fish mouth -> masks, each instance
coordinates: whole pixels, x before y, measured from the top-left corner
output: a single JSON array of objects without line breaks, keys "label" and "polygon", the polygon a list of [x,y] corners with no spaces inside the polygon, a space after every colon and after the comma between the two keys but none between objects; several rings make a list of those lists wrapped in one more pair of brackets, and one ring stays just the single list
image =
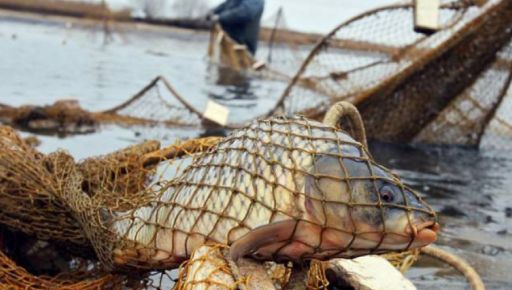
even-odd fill
[{"label": "fish mouth", "polygon": [[406,233],[413,237],[415,244],[424,245],[428,245],[436,241],[437,237],[437,234],[440,230],[440,225],[436,222],[431,221],[422,223],[419,224],[411,225],[406,228]]}]

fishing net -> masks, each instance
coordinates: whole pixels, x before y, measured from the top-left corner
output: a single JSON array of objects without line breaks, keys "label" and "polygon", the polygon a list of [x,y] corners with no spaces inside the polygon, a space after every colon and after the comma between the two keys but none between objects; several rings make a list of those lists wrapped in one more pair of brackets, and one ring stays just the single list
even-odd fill
[{"label": "fishing net", "polygon": [[480,146],[485,148],[502,149],[510,149],[512,142],[512,114],[510,114],[512,107],[512,90],[509,86],[507,94],[503,100],[501,106],[496,109],[495,113],[495,117],[491,119],[484,133]]},{"label": "fishing net", "polygon": [[76,245],[88,245],[89,243],[83,235],[80,227],[63,202],[56,197],[63,186],[61,178],[66,178],[66,167],[61,167],[57,173],[48,170],[47,164],[52,162],[54,155],[44,156],[25,144],[23,140],[11,129],[7,127],[0,127],[0,184],[2,209],[0,213],[0,220],[2,224],[12,229],[47,240],[52,239]]},{"label": "fishing net", "polygon": [[[508,1],[502,1],[492,6],[488,6],[488,10],[463,27],[458,36],[462,37],[453,46],[448,48],[444,53],[407,77],[389,93],[380,93],[365,99],[358,105],[368,130],[368,135],[381,140],[402,142],[412,140],[417,133],[433,119],[437,117],[447,105],[467,88],[474,84],[478,77],[497,57],[500,51],[511,40],[510,19],[512,12],[512,3]],[[458,39],[452,36],[453,41]],[[492,82],[485,85],[491,86]]]},{"label": "fishing net", "polygon": [[[367,93],[390,80],[399,76],[405,71],[412,71],[425,63],[425,56],[431,56],[438,51],[440,47],[446,44],[462,25],[477,14],[467,3],[445,4],[440,12],[440,21],[442,29],[431,36],[413,32],[413,4],[393,5],[375,9],[356,16],[341,24],[323,37],[311,51],[287,88],[281,96],[280,101],[274,111],[280,110],[289,113],[299,112],[309,109],[324,110],[330,105],[330,99],[347,100],[356,103]],[[317,106],[308,104],[312,99]]]},{"label": "fishing net", "polygon": [[197,126],[203,119],[202,114],[185,100],[172,86],[164,77],[159,76],[153,80],[139,92],[125,102],[111,109],[95,114],[95,118],[103,122],[107,122],[128,125],[141,125],[162,124],[170,126]]},{"label": "fishing net", "polygon": [[[512,41],[509,44],[499,52],[495,61],[484,71],[480,75],[471,86],[466,89],[443,109],[441,113],[426,126],[421,131],[415,138],[416,142],[471,145],[479,145],[487,128],[494,131],[496,135],[506,136],[510,136],[510,126],[505,126],[511,122],[496,114],[500,107],[505,104],[505,99],[509,93],[512,76]],[[490,124],[504,124],[504,129],[490,129],[495,126]],[[496,136],[490,136],[494,133],[489,132],[485,139],[496,139]]]},{"label": "fishing net", "polygon": [[[499,110],[505,92],[502,88],[508,86],[506,76],[510,70],[506,64],[507,44],[510,40],[509,20],[511,15],[510,1],[492,1],[482,6],[476,6],[470,1],[443,3],[440,18],[441,28],[437,33],[426,35],[414,32],[412,21],[412,5],[395,5],[373,10],[360,15],[342,24],[325,36],[311,52],[280,98],[278,104],[269,114],[281,113],[292,114],[299,112],[312,118],[320,118],[333,101],[346,100],[358,105],[368,130],[369,138],[397,142],[410,141],[426,127],[431,125],[417,140],[424,142],[473,145],[478,145],[482,140],[481,136],[489,124],[499,124],[501,135],[509,132],[510,124],[506,118],[500,117],[493,121],[493,111],[505,112],[506,108]],[[470,105],[459,106],[462,115],[470,117],[472,125],[457,121],[446,107],[450,104],[455,106],[457,96],[470,93],[483,110],[479,117],[472,116]],[[497,79],[490,76],[491,72],[486,74],[482,71],[496,63],[499,71]],[[473,135],[477,138],[455,136],[453,131],[460,135]],[[459,126],[452,126],[456,122]]]},{"label": "fishing net", "polygon": [[16,108],[5,105],[0,107],[0,122],[6,124],[40,133],[45,133],[51,131],[63,134],[68,133],[85,133],[93,131],[98,122],[93,116],[93,114],[81,108],[76,100],[59,100],[52,105],[44,106],[35,106],[27,105]]},{"label": "fishing net", "polygon": [[3,289],[84,289],[101,289],[114,288],[115,285],[121,285],[118,278],[113,275],[107,274],[95,278],[92,270],[84,272],[76,271],[59,277],[37,276],[30,273],[17,264],[1,251],[0,252],[0,287]]},{"label": "fishing net", "polygon": [[260,32],[260,43],[258,47],[257,59],[266,63],[265,69],[259,71],[261,76],[289,81],[293,73],[297,71],[317,41],[321,39],[324,35],[310,33],[296,32],[291,30],[287,21],[284,9],[281,6],[277,11],[266,19],[262,20],[263,27]]},{"label": "fishing net", "polygon": [[199,126],[205,119],[202,113],[197,110],[182,97],[164,77],[159,76],[154,79],[140,91],[121,104],[105,111],[97,112],[90,112],[81,108],[76,100],[62,100],[47,106],[30,106],[12,107],[0,104],[0,123],[13,126],[17,128],[37,133],[57,133],[61,135],[87,133],[94,132],[100,124],[116,124],[122,126],[139,126],[151,127],[157,125],[179,127]]},{"label": "fishing net", "polygon": [[238,289],[239,285],[247,283],[247,280],[236,280],[228,262],[222,253],[222,249],[226,247],[218,246],[213,247],[200,247],[191,255],[191,259],[185,264],[180,274],[180,278],[175,288],[177,290],[204,288],[205,289]]},{"label": "fishing net", "polygon": [[[111,208],[105,213],[103,201],[85,196],[77,191],[68,190],[65,197],[74,211],[80,213],[78,218],[101,260],[112,267],[151,269],[175,267],[187,259],[195,248],[206,243],[230,244],[242,238],[248,241],[231,246],[233,256],[251,254],[258,259],[285,260],[306,260],[312,258],[346,257],[397,250],[406,250],[417,245],[414,237],[396,230],[385,218],[390,208],[403,213],[402,225],[412,225],[419,220],[434,226],[434,213],[418,196],[402,184],[396,176],[373,162],[362,145],[334,128],[304,119],[274,118],[255,122],[224,139],[211,150],[188,158],[189,166],[177,168],[161,163],[155,174],[158,178],[147,186],[146,194],[151,197],[149,202],[142,202],[133,209]],[[281,231],[279,240],[270,245],[254,245],[251,253],[246,248],[252,240],[251,235],[265,234],[268,230]],[[374,228],[357,221],[359,215],[374,216]],[[397,203],[389,199],[394,193],[386,191],[385,197],[380,197],[381,187],[396,189]],[[326,191],[326,187],[336,186],[349,192],[343,196]],[[335,237],[344,241],[344,247],[327,242]],[[333,217],[334,213],[350,220],[340,227],[340,221]],[[401,239],[400,246],[389,245],[390,240]],[[355,194],[366,187],[371,192]],[[374,243],[368,246],[365,239],[374,239]],[[273,228],[259,227],[268,224],[277,226]],[[175,178],[168,178],[168,169]]]},{"label": "fishing net", "polygon": [[[205,150],[215,144],[217,138],[208,138],[179,143],[162,149],[157,141],[149,141],[103,156],[87,159],[77,164],[66,152],[58,152],[47,155],[39,153],[26,144],[15,131],[7,127],[1,127],[0,182],[2,208],[0,222],[5,229],[2,233],[3,238],[0,260],[0,283],[11,288],[64,289],[85,289],[114,288],[124,285],[136,289],[156,289],[163,281],[172,286],[174,280],[166,273],[141,272],[130,275],[122,274],[111,274],[97,259],[95,252],[77,218],[78,213],[74,211],[62,197],[67,195],[70,190],[80,191],[84,198],[91,198],[101,203],[104,210],[122,210],[134,208],[147,201],[150,195],[146,194],[142,187],[149,179],[153,166],[168,158],[175,158]],[[21,266],[25,263],[33,271],[42,271],[31,261],[36,259],[54,259],[61,262],[54,268],[48,270],[45,263],[44,271],[59,272],[58,276],[34,275]],[[6,253],[17,257],[16,262],[8,257]],[[42,256],[33,256],[33,251]]]},{"label": "fishing net", "polygon": [[212,28],[208,51],[208,55],[211,61],[221,65],[229,67],[236,70],[247,69],[251,69],[255,65],[256,61],[248,50],[246,46],[236,43],[227,33],[223,31],[219,24],[215,24]]},{"label": "fishing net", "polygon": [[[272,60],[268,66],[258,71],[260,76],[273,79],[290,79],[284,72],[292,71],[286,64],[297,63],[281,56],[280,52],[287,56],[294,55],[294,59],[305,59],[274,107],[267,115],[300,113],[311,118],[320,118],[335,100],[346,100],[357,104],[367,125],[369,138],[391,141],[413,141],[433,143],[474,145],[491,144],[499,148],[506,148],[512,127],[507,113],[508,103],[505,97],[508,86],[508,55],[510,4],[506,1],[491,1],[485,5],[476,5],[470,1],[455,1],[442,4],[440,22],[442,27],[437,33],[426,35],[413,31],[413,4],[393,5],[369,11],[341,24],[315,44],[315,35],[293,33],[285,29],[284,18],[279,11],[275,17],[275,29],[265,32],[263,36],[265,40],[262,54]],[[205,118],[180,98],[170,97],[171,103],[179,103],[185,114],[179,118],[197,124]],[[170,117],[170,112],[157,114],[164,106],[150,106],[147,116],[161,114]],[[141,103],[150,103],[148,95],[140,98],[140,107],[147,107]],[[134,103],[125,107],[133,112],[138,110]],[[227,127],[234,128],[242,126],[234,120]],[[126,116],[138,116],[138,113],[127,113]],[[162,119],[149,117],[157,121]]]},{"label": "fishing net", "polygon": [[[214,138],[192,140],[158,150],[158,142],[148,142],[104,156],[76,163],[64,151],[44,156],[28,146],[11,130],[4,128],[2,139],[7,157],[1,159],[1,173],[14,181],[8,187],[17,189],[30,171],[38,171],[31,184],[38,182],[43,190],[33,190],[26,194],[18,188],[19,196],[2,193],[1,203],[18,197],[25,205],[15,218],[0,220],[9,230],[20,231],[42,240],[76,244],[68,250],[74,258],[78,249],[95,253],[89,260],[87,269],[94,269],[80,282],[133,284],[138,288],[148,288],[171,284],[178,276],[163,271],[180,266],[199,245],[212,243],[231,244],[230,257],[250,255],[258,259],[277,261],[294,261],[341,256],[349,257],[418,247],[422,241],[420,233],[435,224],[435,214],[418,195],[404,186],[398,178],[386,169],[374,163],[363,145],[336,128],[302,118],[274,118],[255,122],[224,139]],[[254,245],[253,234],[266,236],[269,230],[279,232],[280,239],[269,244]],[[46,277],[31,276],[22,269],[4,266],[3,272],[37,281]],[[30,227],[33,222],[23,213],[31,213],[33,219],[45,218],[45,225]],[[113,269],[127,271],[130,275],[103,276]],[[58,206],[63,209],[60,216],[46,210]],[[389,212],[400,217],[398,225],[389,219]],[[42,206],[28,202],[32,199],[47,203]],[[11,220],[24,218],[23,223],[14,224]],[[259,227],[266,224],[278,226],[274,228]],[[244,243],[232,243],[240,238]],[[66,236],[61,235],[67,231],[73,233]],[[21,170],[12,167],[19,163]],[[61,283],[57,278],[47,279]],[[65,215],[67,223],[60,221]]]}]

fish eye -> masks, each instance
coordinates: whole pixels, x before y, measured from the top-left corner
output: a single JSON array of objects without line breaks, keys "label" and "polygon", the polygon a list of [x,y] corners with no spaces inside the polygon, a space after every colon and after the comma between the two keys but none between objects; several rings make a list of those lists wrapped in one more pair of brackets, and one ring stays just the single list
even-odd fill
[{"label": "fish eye", "polygon": [[394,193],[390,185],[385,185],[381,187],[379,191],[380,198],[383,202],[390,203],[394,201]]}]

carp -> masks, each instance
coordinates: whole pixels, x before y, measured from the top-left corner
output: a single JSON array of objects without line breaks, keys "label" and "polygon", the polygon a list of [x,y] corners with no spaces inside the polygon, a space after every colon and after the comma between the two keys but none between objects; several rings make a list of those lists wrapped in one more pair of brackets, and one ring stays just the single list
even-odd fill
[{"label": "carp", "polygon": [[209,151],[190,157],[189,164],[172,179],[159,181],[151,185],[149,189],[156,192],[155,200],[145,206],[127,212],[115,213],[108,226],[118,238],[113,249],[114,264],[153,268],[171,268],[188,259],[193,251],[204,244],[222,244],[230,246],[230,254],[233,259],[249,256],[258,260],[299,261],[314,259],[325,260],[338,257],[351,258],[363,255],[405,250],[423,247],[435,241],[439,227],[435,212],[418,194],[403,184],[399,177],[373,161],[366,148],[343,131],[302,117],[275,117],[268,119],[255,121],[243,129],[236,130]]}]

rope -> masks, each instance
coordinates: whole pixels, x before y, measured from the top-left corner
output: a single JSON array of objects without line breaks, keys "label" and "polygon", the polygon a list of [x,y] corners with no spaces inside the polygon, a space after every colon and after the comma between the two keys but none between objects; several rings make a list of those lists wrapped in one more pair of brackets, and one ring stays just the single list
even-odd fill
[{"label": "rope", "polygon": [[[345,129],[350,135],[354,137],[356,141],[360,142],[364,147],[368,148],[366,133],[362,118],[357,108],[352,104],[348,102],[344,101],[340,101],[332,106],[327,112],[323,120],[323,124],[341,129]],[[349,124],[345,124],[343,121],[344,118],[348,118]]]},{"label": "rope", "polygon": [[473,290],[486,290],[485,286],[480,276],[473,267],[469,265],[466,261],[459,257],[453,254],[447,252],[439,248],[432,246],[427,246],[429,247],[422,248],[421,252],[426,255],[437,259],[451,266],[464,275],[466,279],[467,279]]}]

